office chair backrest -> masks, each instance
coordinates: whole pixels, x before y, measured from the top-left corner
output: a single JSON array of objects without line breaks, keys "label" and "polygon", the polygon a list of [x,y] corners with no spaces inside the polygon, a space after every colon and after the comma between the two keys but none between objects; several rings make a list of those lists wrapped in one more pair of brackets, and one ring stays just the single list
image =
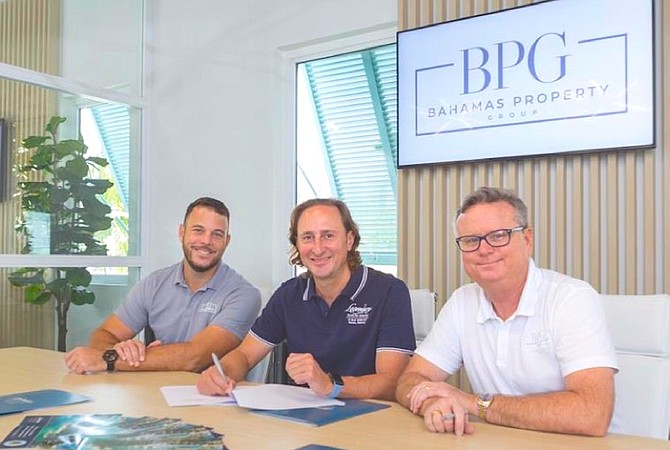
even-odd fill
[{"label": "office chair backrest", "polygon": [[626,431],[629,434],[668,439],[670,431],[670,295],[602,295],[607,321],[617,354],[620,369],[615,377],[616,383],[617,407],[623,418]]},{"label": "office chair backrest", "polygon": [[[247,373],[245,380],[251,382],[261,384],[265,383],[268,377],[268,373],[270,369],[270,363],[272,355],[271,351],[255,366]],[[259,313],[260,314],[272,295],[273,291],[272,289],[263,287],[259,289],[261,293],[261,309]]]},{"label": "office chair backrest", "polygon": [[416,289],[410,291],[414,329],[417,346],[427,335],[432,327],[436,317],[436,295],[427,289]]}]

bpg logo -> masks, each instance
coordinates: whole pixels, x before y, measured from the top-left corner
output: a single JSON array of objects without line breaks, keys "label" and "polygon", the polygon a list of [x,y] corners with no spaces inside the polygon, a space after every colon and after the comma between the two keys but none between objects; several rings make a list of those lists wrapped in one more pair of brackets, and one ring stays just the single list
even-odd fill
[{"label": "bpg logo", "polygon": [[486,48],[477,46],[462,50],[463,74],[462,95],[477,93],[484,91],[493,85],[494,90],[504,89],[510,87],[506,82],[513,73],[515,81],[522,81],[519,71],[525,68],[530,77],[540,83],[550,84],[560,80],[566,76],[566,60],[568,56],[566,44],[565,33],[552,33],[544,33],[538,37],[529,45],[513,40],[494,43],[492,52]]}]

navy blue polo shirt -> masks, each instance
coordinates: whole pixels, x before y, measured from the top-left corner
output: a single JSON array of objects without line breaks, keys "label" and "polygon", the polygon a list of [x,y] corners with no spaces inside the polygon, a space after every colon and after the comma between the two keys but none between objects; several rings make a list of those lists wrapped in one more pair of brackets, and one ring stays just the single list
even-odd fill
[{"label": "navy blue polo shirt", "polygon": [[276,290],[250,331],[252,335],[271,346],[277,345],[286,339],[289,353],[311,353],[324,371],[342,375],[359,376],[375,373],[375,359],[377,351],[392,351],[412,353],[415,348],[415,341],[409,292],[405,283],[394,276],[361,265],[354,273],[345,288],[329,308],[324,300],[316,294],[314,282],[311,278],[301,275],[285,282]]}]

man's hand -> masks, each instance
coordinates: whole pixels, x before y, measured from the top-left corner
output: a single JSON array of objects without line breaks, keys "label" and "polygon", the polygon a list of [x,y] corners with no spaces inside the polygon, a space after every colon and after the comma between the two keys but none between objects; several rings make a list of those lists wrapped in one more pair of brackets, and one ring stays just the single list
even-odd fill
[{"label": "man's hand", "polygon": [[324,372],[314,358],[312,354],[306,353],[292,353],[287,357],[286,368],[287,374],[293,379],[296,384],[307,384],[316,394],[324,397],[329,395],[333,389],[333,385],[328,374]]},{"label": "man's hand", "polygon": [[432,432],[452,432],[458,435],[474,433],[474,427],[469,423],[468,413],[476,413],[476,396],[466,393],[445,382],[434,382],[424,381],[414,386],[407,395],[410,402],[410,409],[413,413],[423,415],[426,426]]},{"label": "man's hand", "polygon": [[236,386],[236,382],[230,377],[225,377],[225,379],[221,376],[215,366],[211,366],[201,373],[198,379],[196,387],[199,393],[203,395],[229,395]]},{"label": "man's hand", "polygon": [[102,356],[105,351],[88,347],[77,347],[64,355],[64,359],[69,371],[78,374],[84,374],[88,372],[99,372],[107,370],[107,365]]},{"label": "man's hand", "polygon": [[423,415],[425,425],[431,432],[444,433],[453,433],[459,436],[465,434],[474,434],[474,426],[470,423],[468,413],[458,403],[454,403],[452,399],[439,397],[433,397],[426,400],[420,414]]},{"label": "man's hand", "polygon": [[124,361],[127,364],[132,367],[139,367],[142,362],[144,362],[146,355],[146,349],[149,348],[158,346],[162,343],[158,340],[154,341],[147,346],[142,341],[133,339],[129,339],[124,341],[116,343],[113,348],[117,351],[120,360]]}]

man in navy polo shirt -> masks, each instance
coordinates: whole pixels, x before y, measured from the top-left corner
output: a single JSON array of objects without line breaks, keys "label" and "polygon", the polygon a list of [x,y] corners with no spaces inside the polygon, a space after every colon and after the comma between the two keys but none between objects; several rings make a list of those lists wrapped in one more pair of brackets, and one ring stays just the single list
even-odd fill
[{"label": "man in navy polo shirt", "polygon": [[284,283],[276,291],[240,346],[220,360],[227,379],[211,368],[202,373],[197,385],[200,392],[209,395],[228,395],[240,379],[279,343],[286,340],[289,354],[285,369],[295,383],[308,385],[315,393],[324,397],[393,399],[398,377],[408,362],[415,346],[409,291],[401,280],[362,265],[357,247],[360,241],[359,232],[346,205],[337,199],[311,199],[297,206],[291,214],[290,240],[293,247],[290,259],[291,263],[304,266],[308,271]]}]

